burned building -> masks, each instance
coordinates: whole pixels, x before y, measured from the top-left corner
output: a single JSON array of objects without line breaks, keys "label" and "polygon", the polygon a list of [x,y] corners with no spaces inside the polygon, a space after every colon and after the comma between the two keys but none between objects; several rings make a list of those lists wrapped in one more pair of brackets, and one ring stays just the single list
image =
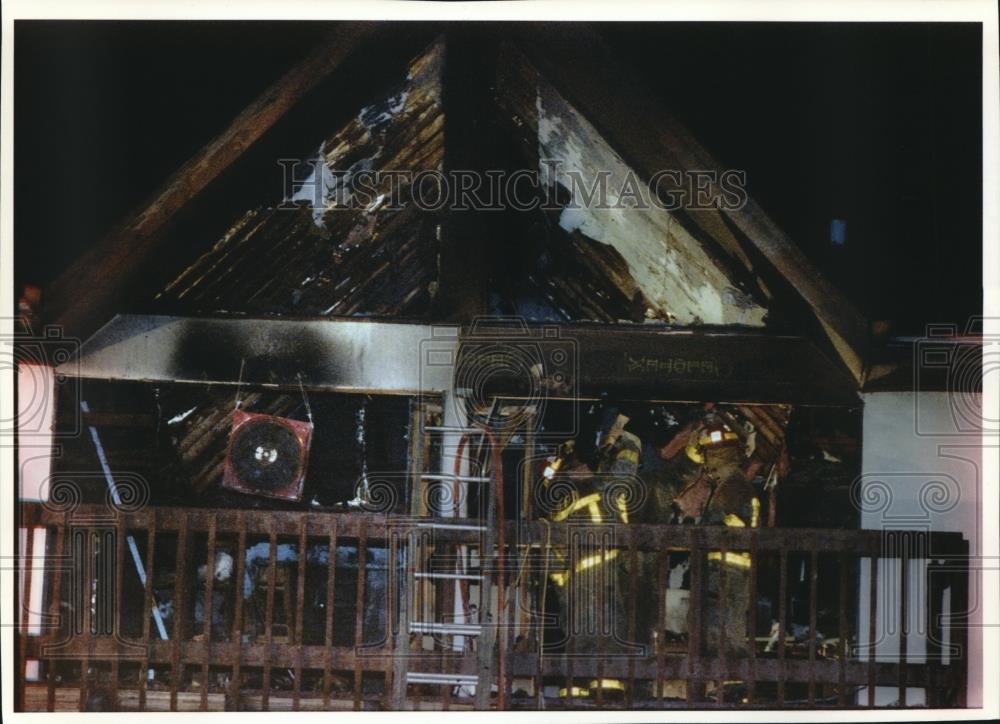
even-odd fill
[{"label": "burned building", "polygon": [[[877,476],[863,458],[887,442],[865,420],[883,405],[878,393],[909,389],[914,360],[872,338],[871,325],[664,105],[622,67],[599,32],[589,27],[451,27],[342,23],[165,183],[156,195],[50,285],[18,344],[45,354],[21,358],[20,400],[44,399],[34,429],[22,413],[22,452],[33,434],[56,451],[42,473],[20,467],[17,708],[28,711],[800,708],[966,706],[969,688],[969,530],[938,522],[977,481]],[[965,334],[921,341],[928,350],[978,370],[980,343]],[[951,381],[924,377],[916,397],[923,405],[960,405],[977,424],[974,383],[944,401],[932,395]],[[896,514],[892,497],[919,496],[923,516]],[[929,420],[959,420],[935,407]]]}]

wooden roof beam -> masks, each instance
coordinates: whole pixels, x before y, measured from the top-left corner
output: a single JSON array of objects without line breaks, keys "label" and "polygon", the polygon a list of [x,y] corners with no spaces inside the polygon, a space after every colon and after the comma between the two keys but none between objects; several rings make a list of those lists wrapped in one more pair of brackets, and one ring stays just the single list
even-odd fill
[{"label": "wooden roof beam", "polygon": [[83,337],[93,332],[113,316],[153,257],[169,220],[203,191],[285,115],[299,101],[375,35],[376,27],[374,23],[345,23],[337,26],[317,48],[263,92],[235,118],[225,130],[206,145],[175,172],[135,211],[85,252],[47,288],[43,316],[47,322],[62,325],[67,334]]},{"label": "wooden roof beam", "polygon": [[[558,33],[545,26],[526,26],[519,28],[519,47],[561,94],[591,122],[631,167],[648,178],[661,169],[723,171],[722,165],[649,93],[616,60],[600,36],[586,29],[560,27]],[[751,198],[743,208],[735,211],[701,212],[692,215],[715,238],[724,243],[726,220],[739,230],[754,247],[810,307],[841,360],[859,385],[864,380],[868,342],[868,324],[854,306],[827,280],[796,245]]]},{"label": "wooden roof beam", "polygon": [[451,199],[441,214],[438,256],[439,278],[432,313],[433,318],[446,321],[469,322],[486,313],[489,273],[493,265],[490,254],[495,252],[495,220],[490,212],[475,208],[471,197],[459,198],[458,184],[465,184],[465,172],[481,172],[494,167],[492,155],[496,146],[495,108],[491,94],[496,75],[496,33],[491,27],[474,24],[450,28],[445,35],[446,44],[443,89],[445,149],[443,167],[450,186]]}]

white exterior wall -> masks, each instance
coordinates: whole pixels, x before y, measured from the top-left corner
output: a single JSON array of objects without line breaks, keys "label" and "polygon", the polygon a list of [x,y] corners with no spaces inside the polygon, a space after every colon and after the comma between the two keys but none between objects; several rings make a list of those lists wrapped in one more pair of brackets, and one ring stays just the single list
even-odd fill
[{"label": "white exterior wall", "polygon": [[18,405],[18,432],[17,463],[19,467],[19,499],[40,501],[47,498],[48,480],[51,468],[55,398],[55,381],[53,368],[45,365],[20,364],[17,373]]},{"label": "white exterior wall", "polygon": [[[49,478],[51,470],[55,403],[55,377],[53,368],[45,365],[20,364],[17,371],[18,438],[16,464],[18,468],[19,500],[42,501],[48,499]],[[18,561],[19,588],[17,622],[22,632],[29,636],[42,634],[44,579],[44,562],[46,547],[46,530],[41,527],[30,529],[21,526],[18,530],[20,555],[26,556],[28,536],[32,536],[32,554],[30,560],[23,558]],[[25,680],[37,680],[39,667],[37,660],[27,660],[24,674]],[[25,587],[30,582],[30,599],[25,601]],[[26,580],[30,570],[30,581]]]},{"label": "white exterior wall", "polygon": [[[864,395],[862,478],[860,482],[861,526],[866,529],[907,529],[961,532],[969,542],[971,557],[982,550],[981,472],[982,438],[975,421],[980,419],[981,396],[938,392],[878,392]],[[899,561],[880,561],[877,572],[881,581],[878,606],[876,654],[878,660],[894,661],[899,654]],[[911,559],[909,569],[909,633],[906,639],[908,661],[919,664],[925,660],[926,581],[923,573],[929,561]],[[973,611],[969,637],[969,669],[968,706],[982,705],[982,638],[976,624],[982,620],[981,606],[976,606],[980,587],[971,569],[969,599]],[[867,643],[869,600],[869,562],[862,561],[859,608],[859,644],[863,652]],[[899,697],[896,688],[877,688],[876,704],[890,705]],[[907,705],[924,702],[924,689],[907,690]],[[867,690],[858,693],[860,702],[867,702]]]}]

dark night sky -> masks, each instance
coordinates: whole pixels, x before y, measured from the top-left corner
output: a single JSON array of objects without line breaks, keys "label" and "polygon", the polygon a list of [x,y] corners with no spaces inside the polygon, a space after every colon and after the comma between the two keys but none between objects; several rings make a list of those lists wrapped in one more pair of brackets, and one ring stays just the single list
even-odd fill
[{"label": "dark night sky", "polygon": [[[897,319],[897,332],[917,333],[929,321],[964,321],[981,310],[982,171],[981,27],[973,24],[627,24],[606,25],[606,33],[625,61],[725,166],[746,169],[750,194],[872,319]],[[325,28],[320,23],[47,23],[19,21],[15,26],[15,270],[17,281],[45,284],[140,201],[316,42]],[[847,219],[847,244],[840,249],[829,244],[830,219]]]}]

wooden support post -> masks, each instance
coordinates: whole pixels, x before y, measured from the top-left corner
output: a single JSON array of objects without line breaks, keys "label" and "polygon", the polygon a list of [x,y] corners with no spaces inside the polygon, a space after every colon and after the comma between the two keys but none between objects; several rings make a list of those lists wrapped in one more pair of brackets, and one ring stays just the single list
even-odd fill
[{"label": "wooden support post", "polygon": [[489,28],[463,27],[449,30],[446,39],[443,102],[445,113],[445,137],[444,170],[451,195],[441,214],[438,291],[434,301],[433,315],[437,320],[470,321],[485,313],[489,273],[492,266],[489,255],[495,247],[491,242],[492,218],[474,208],[472,185],[490,165],[490,153],[495,147],[495,111],[491,95],[495,74],[496,43],[494,32]]}]

